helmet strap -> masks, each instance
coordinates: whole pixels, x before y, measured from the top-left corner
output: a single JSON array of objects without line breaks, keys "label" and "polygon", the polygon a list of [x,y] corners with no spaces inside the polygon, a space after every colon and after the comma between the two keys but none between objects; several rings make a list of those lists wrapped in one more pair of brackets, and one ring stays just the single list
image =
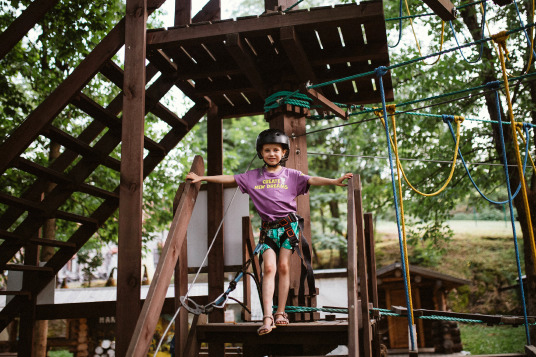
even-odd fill
[{"label": "helmet strap", "polygon": [[265,166],[272,168],[278,167],[281,163],[281,161],[278,163],[274,165],[271,165],[267,163],[267,162],[263,160],[264,162],[264,166],[267,167]]}]

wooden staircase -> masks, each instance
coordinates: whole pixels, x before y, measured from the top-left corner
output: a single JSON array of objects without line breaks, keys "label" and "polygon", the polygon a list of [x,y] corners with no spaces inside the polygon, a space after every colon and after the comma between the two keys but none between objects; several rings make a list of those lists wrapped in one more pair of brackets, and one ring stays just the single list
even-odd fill
[{"label": "wooden staircase", "polygon": [[[0,174],[5,175],[12,170],[19,170],[29,174],[34,178],[20,195],[16,196],[5,192],[0,192],[0,203],[7,207],[0,217],[0,271],[16,270],[24,272],[24,287],[22,291],[2,291],[1,295],[9,295],[13,297],[0,313],[0,332],[25,308],[29,297],[35,297],[117,209],[119,205],[119,187],[113,190],[107,190],[92,184],[91,177],[101,165],[119,173],[121,162],[110,155],[121,143],[121,115],[124,92],[119,93],[107,106],[102,106],[82,91],[99,72],[122,90],[124,72],[112,59],[124,44],[125,24],[123,19],[113,29],[63,82],[53,93],[48,96],[0,146]],[[161,70],[153,63],[163,66],[166,59],[153,52],[146,68],[146,83],[157,77],[146,90],[145,114],[151,113],[170,127],[170,131],[157,142],[146,136],[144,140],[144,147],[147,152],[144,158],[144,178],[148,176],[154,169],[204,115],[208,108],[208,102],[200,97],[181,119],[158,101],[175,85],[186,90],[192,85],[178,78],[178,72],[170,63]],[[38,137],[45,137],[61,145],[64,149],[62,154],[47,167],[21,156]],[[78,108],[91,118],[91,122],[78,136],[74,136],[52,125],[55,118],[69,105]],[[54,255],[44,266],[12,264],[15,256],[29,245],[50,246],[56,248]],[[52,218],[76,223],[78,228],[65,242],[38,236],[38,232],[46,220]],[[78,191],[99,199],[101,203],[97,209],[87,215],[82,215],[62,209]],[[2,34],[3,44],[0,53],[2,57],[17,43],[13,39],[22,38],[20,21],[16,22]],[[29,12],[33,12],[33,26],[26,25],[26,31],[33,27],[41,17],[35,15],[35,5],[19,17],[29,19]],[[148,13],[155,11],[164,1],[160,0],[148,0]],[[53,5],[55,1],[35,1],[41,3],[41,16]],[[56,184],[55,188],[42,199],[46,186],[51,182]]]}]

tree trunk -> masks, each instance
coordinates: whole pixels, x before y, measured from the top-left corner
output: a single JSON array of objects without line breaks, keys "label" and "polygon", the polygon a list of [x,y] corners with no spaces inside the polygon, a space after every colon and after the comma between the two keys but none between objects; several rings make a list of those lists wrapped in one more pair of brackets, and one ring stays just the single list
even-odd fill
[{"label": "tree trunk", "polygon": [[[35,322],[34,333],[34,345],[32,349],[32,357],[47,357],[47,346],[48,324],[48,320],[39,320]],[[51,239],[55,239],[56,233],[56,223],[54,218],[46,220],[42,230],[43,238]],[[54,255],[54,247],[42,246],[40,252],[40,262],[46,262]],[[51,141],[50,145],[49,158],[49,164],[53,162],[60,154],[60,145]],[[47,185],[46,194],[51,191],[55,186],[54,182]]]},{"label": "tree trunk", "polygon": [[[517,210],[517,219],[520,224],[523,237],[523,249],[525,260],[525,273],[527,278],[525,292],[528,316],[536,314],[536,280],[535,263],[533,260],[533,254],[529,237],[529,228],[522,194],[520,193],[514,200],[514,205]],[[487,83],[498,79],[502,79],[500,68],[495,71],[493,62],[494,56],[489,46],[485,45],[482,60],[488,63],[487,69],[482,72],[483,83]],[[469,29],[474,40],[479,40],[481,35],[480,30],[480,26],[477,21],[475,10],[471,7],[461,11],[462,18]],[[532,222],[532,228],[534,232],[536,219],[535,213],[536,211],[536,175],[532,175],[532,182],[526,182],[527,193]],[[513,141],[517,136],[512,134],[512,128],[509,126],[503,126],[503,130],[506,148],[506,154],[509,165],[516,165]],[[496,100],[494,92],[485,96],[486,103],[491,120],[498,120]],[[517,188],[520,182],[520,175],[516,167],[509,167],[510,184],[513,191]],[[493,125],[493,136],[494,144],[498,154],[502,162],[502,149],[498,125]],[[536,103],[536,83],[532,81],[526,84],[530,90],[530,98],[532,103]],[[509,117],[505,115],[503,108],[500,108],[502,120],[508,122],[510,121]],[[532,123],[536,124],[536,111],[531,111]],[[535,145],[535,136],[532,141],[534,147]],[[535,331],[533,327],[531,334],[533,335]]]}]

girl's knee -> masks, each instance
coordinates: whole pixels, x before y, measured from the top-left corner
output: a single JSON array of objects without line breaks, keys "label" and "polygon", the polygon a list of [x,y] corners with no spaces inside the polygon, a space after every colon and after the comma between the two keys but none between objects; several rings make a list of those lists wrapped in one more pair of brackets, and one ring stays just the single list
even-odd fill
[{"label": "girl's knee", "polygon": [[278,264],[278,271],[280,275],[288,275],[289,273],[289,263],[287,262],[281,262],[281,260]]},{"label": "girl's knee", "polygon": [[276,264],[267,264],[266,261],[263,267],[263,271],[264,275],[275,275],[276,271]]}]

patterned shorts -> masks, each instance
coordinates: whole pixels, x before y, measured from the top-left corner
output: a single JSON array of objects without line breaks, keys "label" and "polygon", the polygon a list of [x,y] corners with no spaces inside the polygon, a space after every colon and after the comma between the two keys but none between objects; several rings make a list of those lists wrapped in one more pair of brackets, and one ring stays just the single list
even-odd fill
[{"label": "patterned shorts", "polygon": [[[286,239],[281,246],[281,237],[284,236],[285,231],[283,227],[280,227],[275,229],[269,229],[267,235],[268,235],[267,239],[272,239],[275,243],[278,248],[285,248],[291,250],[293,249],[288,239]],[[290,222],[291,226],[296,236],[299,237],[299,226],[298,222]],[[268,249],[273,249],[267,244],[265,242],[259,252],[259,255],[261,255]]]}]

